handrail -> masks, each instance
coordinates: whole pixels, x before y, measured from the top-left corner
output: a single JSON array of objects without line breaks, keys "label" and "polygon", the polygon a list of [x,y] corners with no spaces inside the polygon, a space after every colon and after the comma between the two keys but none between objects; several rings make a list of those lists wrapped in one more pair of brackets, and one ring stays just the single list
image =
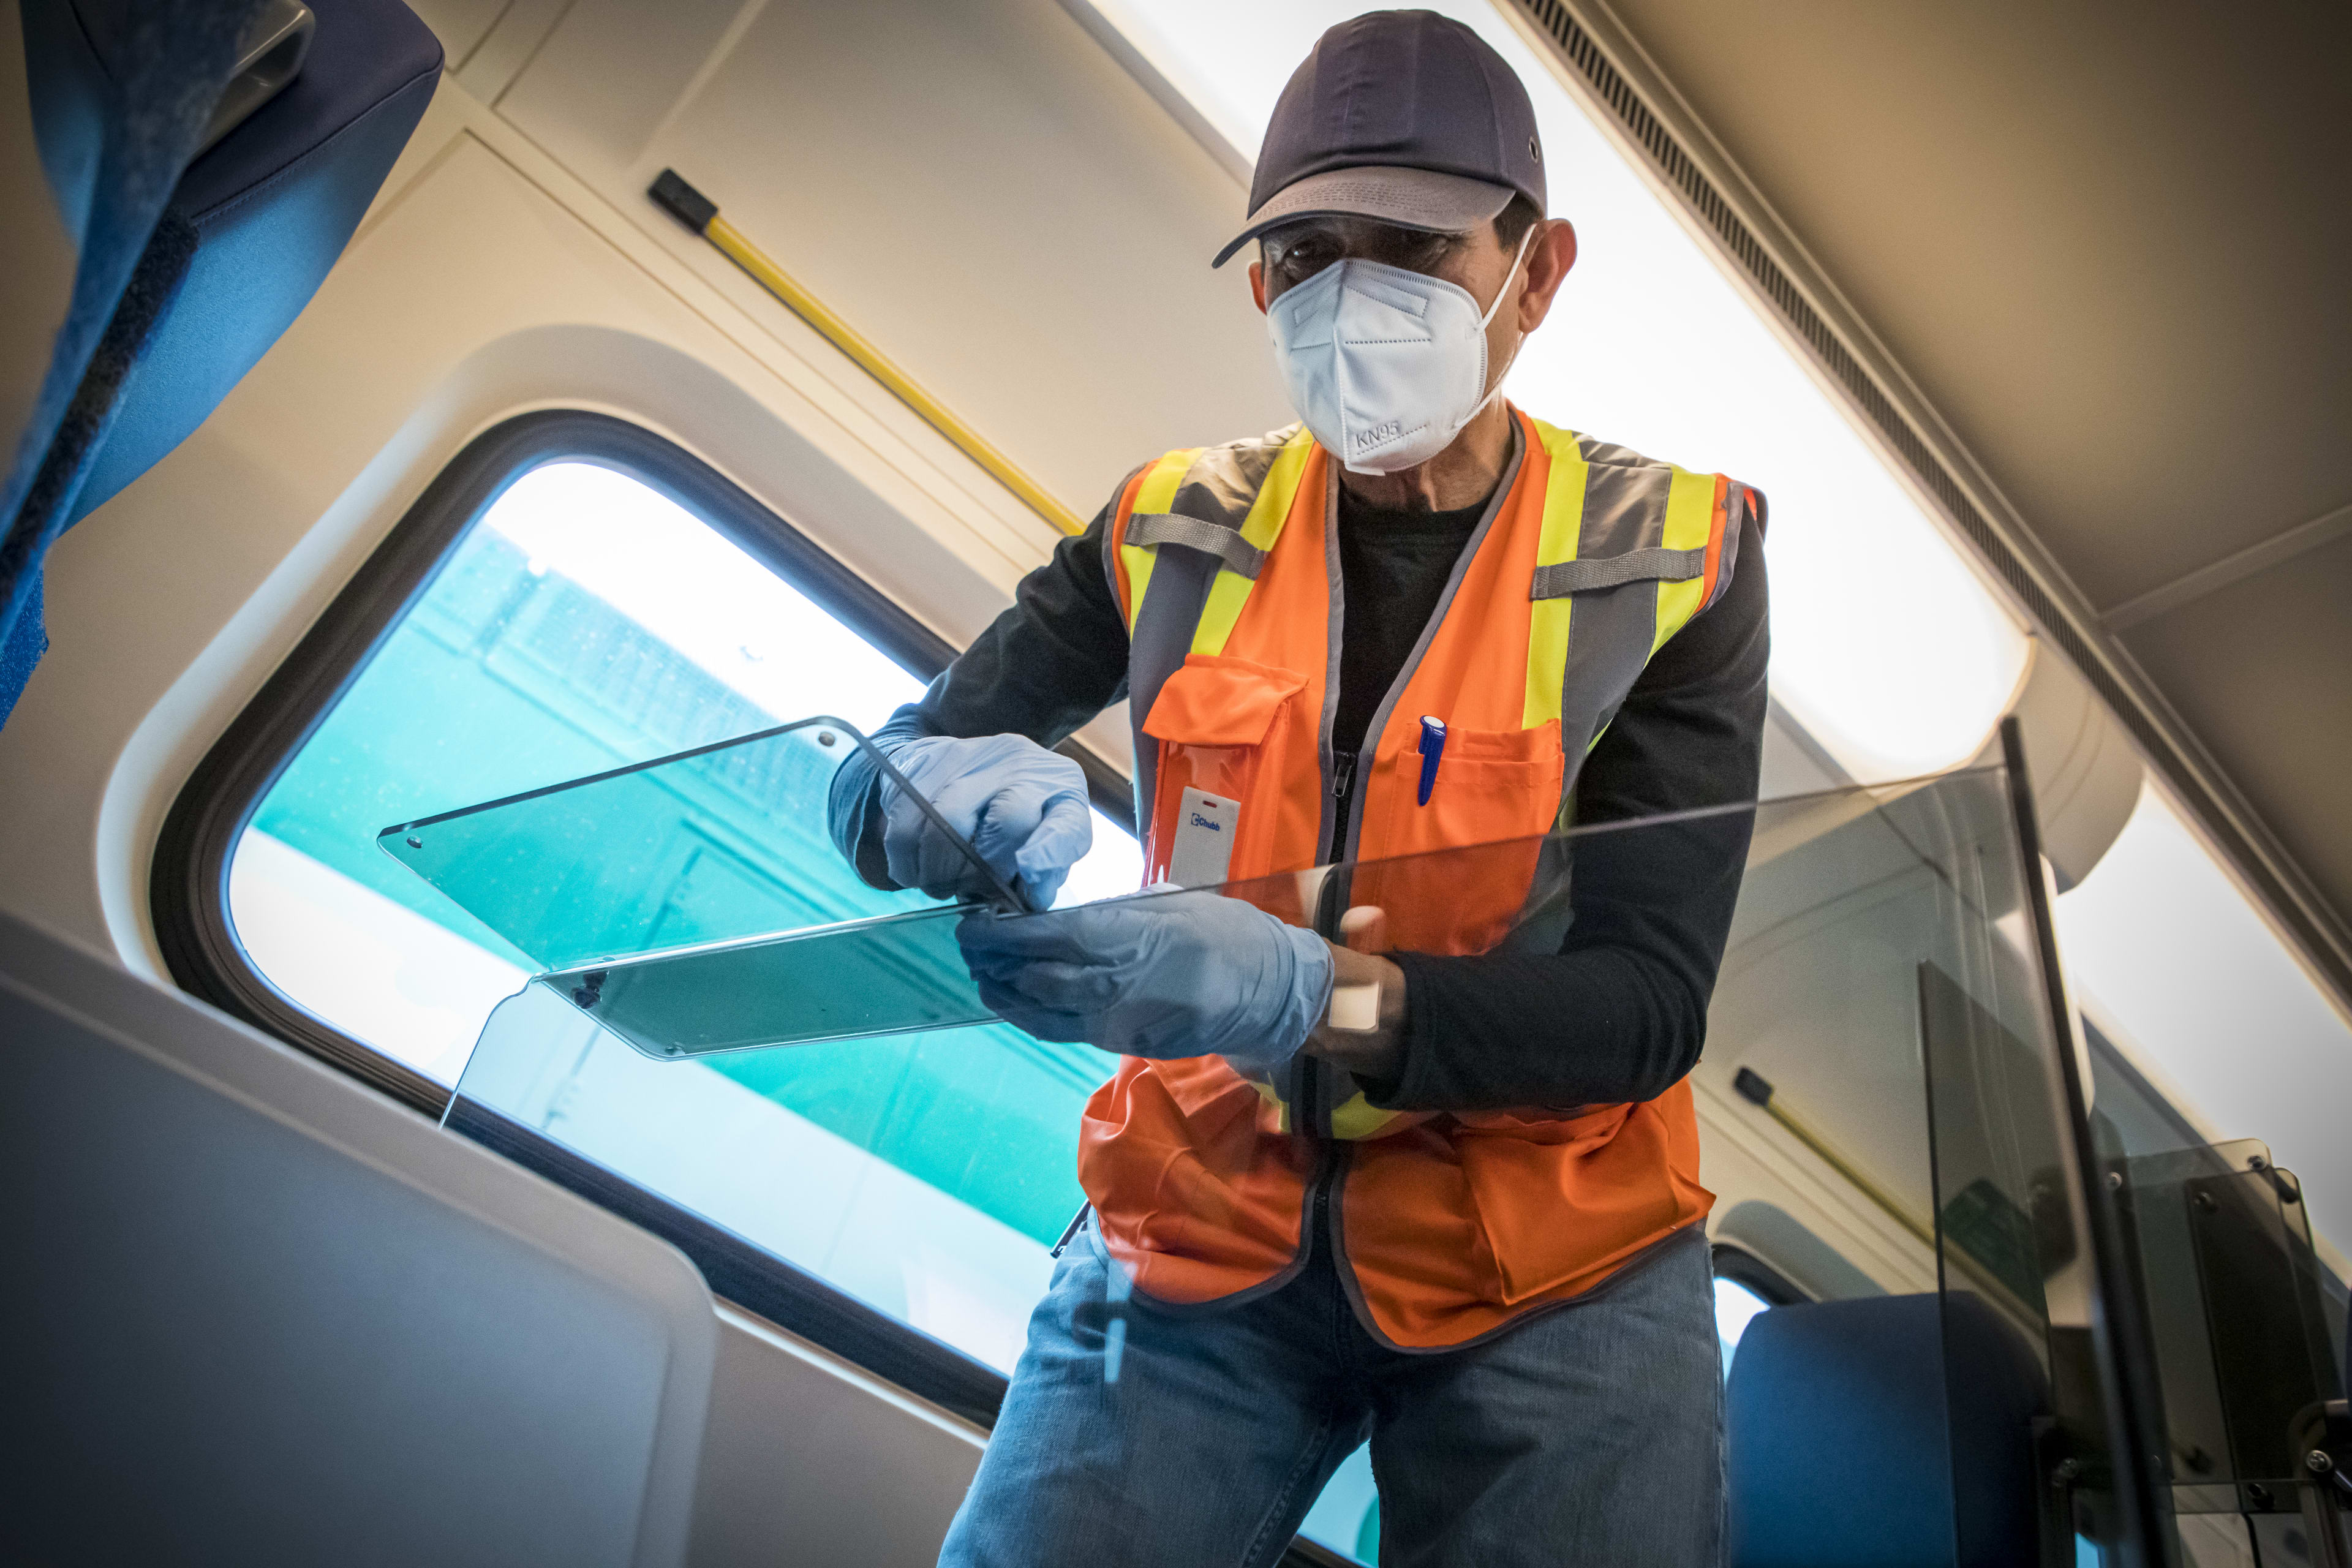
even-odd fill
[{"label": "handrail", "polygon": [[719,213],[718,206],[671,170],[665,169],[647,192],[652,201],[705,239],[856,363],[939,433],[1006,487],[1023,502],[1066,534],[1083,533],[1085,523],[969,425],[944,405],[867,340],[758,248]]}]

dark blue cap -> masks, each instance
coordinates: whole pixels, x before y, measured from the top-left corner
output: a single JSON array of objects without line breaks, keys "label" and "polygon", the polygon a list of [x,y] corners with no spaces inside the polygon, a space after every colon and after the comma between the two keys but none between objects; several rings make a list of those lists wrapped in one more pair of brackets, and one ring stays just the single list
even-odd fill
[{"label": "dark blue cap", "polygon": [[1353,215],[1415,229],[1462,233],[1493,218],[1519,194],[1545,211],[1546,190],[1535,114],[1523,85],[1503,58],[1468,26],[1429,11],[1389,11],[1366,14],[1328,28],[1287,83],[1278,101],[1256,164],[1247,226],[1214,258],[1219,267],[1250,238],[1282,224],[1310,216]]}]

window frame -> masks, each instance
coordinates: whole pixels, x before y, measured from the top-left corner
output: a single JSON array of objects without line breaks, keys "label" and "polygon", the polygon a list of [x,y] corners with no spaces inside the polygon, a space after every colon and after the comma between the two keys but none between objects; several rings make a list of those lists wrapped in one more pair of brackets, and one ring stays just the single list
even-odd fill
[{"label": "window frame", "polygon": [[1780,1270],[1750,1250],[1735,1244],[1717,1241],[1710,1244],[1711,1277],[1727,1279],[1750,1291],[1773,1308],[1810,1303],[1815,1299]]},{"label": "window frame", "polygon": [[[447,462],[211,747],[173,799],[154,847],[148,894],[157,942],[172,979],[189,993],[354,1078],[675,1245],[697,1264],[715,1294],[983,1427],[992,1426],[1007,1381],[992,1368],[550,1140],[481,1111],[450,1113],[454,1091],[309,1013],[269,982],[246,953],[228,910],[229,867],[238,842],[270,789],[435,581],[484,512],[523,474],[555,462],[585,460],[622,471],[683,506],[921,680],[929,681],[951,662],[958,649],[773,510],[676,443],[628,421],[585,410],[557,409],[516,416],[477,436]],[[1059,748],[1086,770],[1095,807],[1132,832],[1133,803],[1128,778],[1085,746],[1067,741]]]}]

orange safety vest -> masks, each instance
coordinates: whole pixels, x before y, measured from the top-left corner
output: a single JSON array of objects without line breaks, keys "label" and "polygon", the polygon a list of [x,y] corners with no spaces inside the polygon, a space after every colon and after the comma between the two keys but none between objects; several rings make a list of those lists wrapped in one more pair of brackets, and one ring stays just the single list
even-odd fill
[{"label": "orange safety vest", "polygon": [[[1360,873],[1349,900],[1386,909],[1391,950],[1481,952],[1519,912],[1542,836],[1564,824],[1580,764],[1651,656],[1728,584],[1752,491],[1718,475],[1696,474],[1545,425],[1514,409],[1515,454],[1416,650],[1357,755],[1350,820],[1336,824],[1329,733],[1344,609],[1335,527],[1338,480],[1325,452],[1301,426],[1225,446],[1172,452],[1144,467],[1123,488],[1104,555],[1129,630],[1138,812],[1150,881],[1167,874],[1181,793],[1189,785],[1240,803],[1227,880],[1436,849],[1495,845],[1485,874],[1416,889],[1408,868]],[[1217,1056],[1167,1061],[1127,1058],[1085,1110],[1078,1168],[1106,1246],[1155,1300],[1194,1304],[1274,1289],[1305,1263],[1313,1211],[1328,1205],[1341,1264],[1369,1329],[1399,1348],[1447,1348],[1497,1331],[1526,1311],[1575,1299],[1709,1209],[1687,1082],[1646,1103],[1430,1115],[1378,1110],[1336,1069],[1306,1058],[1285,1086],[1252,1082]],[[1420,717],[1447,724],[1440,783],[1426,807],[1417,805]]]}]

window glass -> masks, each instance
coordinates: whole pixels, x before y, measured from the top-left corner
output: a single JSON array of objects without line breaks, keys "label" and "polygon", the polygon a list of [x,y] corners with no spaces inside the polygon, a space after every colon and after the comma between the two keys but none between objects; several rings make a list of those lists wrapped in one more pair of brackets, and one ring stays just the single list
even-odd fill
[{"label": "window glass", "polygon": [[[824,713],[871,730],[923,685],[856,631],[687,510],[629,474],[587,462],[556,462],[527,471],[485,510],[416,604],[317,727],[260,804],[230,863],[229,913],[253,965],[289,998],[345,1033],[442,1082],[454,1084],[489,1012],[528,978],[528,961],[376,846],[383,827]],[[1074,1165],[1081,1103],[1114,1064],[1089,1047],[1047,1044],[1000,1025],[677,1064],[663,1070],[692,1076],[695,1115],[755,1126],[773,1155],[732,1194],[701,1194],[703,1211],[780,1217],[746,1237],[998,1369],[1010,1371],[1028,1312],[1051,1271],[1047,1251],[1081,1200]],[[733,827],[767,844],[761,866],[741,868],[705,855],[679,877],[760,874],[819,896],[856,885],[820,832],[782,835],[749,820]],[[1063,892],[1066,902],[1136,886],[1141,858],[1126,832],[1097,815],[1095,849]],[[614,1168],[659,1193],[665,1159],[691,1127],[635,1127]],[[593,1079],[566,1085],[566,1117],[626,1122],[627,1105],[598,1105]]]},{"label": "window glass", "polygon": [[2339,1247],[2352,1240],[2352,1141],[2343,1137],[2342,1108],[2352,1101],[2352,1022],[2336,1007],[2152,779],[2119,837],[2083,881],[2056,899],[2054,915],[2073,994],[2091,1020],[2110,1041],[2215,1128],[2234,1131],[2259,1128],[2278,1163],[2297,1173],[2315,1228]]},{"label": "window glass", "polygon": [[1354,1561],[1370,1565],[1379,1562],[1380,1510],[1368,1444],[1358,1448],[1337,1469],[1301,1523],[1299,1534]]},{"label": "window glass", "polygon": [[1715,1312],[1720,1346],[1723,1373],[1727,1381],[1739,1342],[1750,1322],[1759,1314],[1769,1310],[1772,1304],[1746,1286],[1735,1280],[1718,1276],[1713,1280]]}]

